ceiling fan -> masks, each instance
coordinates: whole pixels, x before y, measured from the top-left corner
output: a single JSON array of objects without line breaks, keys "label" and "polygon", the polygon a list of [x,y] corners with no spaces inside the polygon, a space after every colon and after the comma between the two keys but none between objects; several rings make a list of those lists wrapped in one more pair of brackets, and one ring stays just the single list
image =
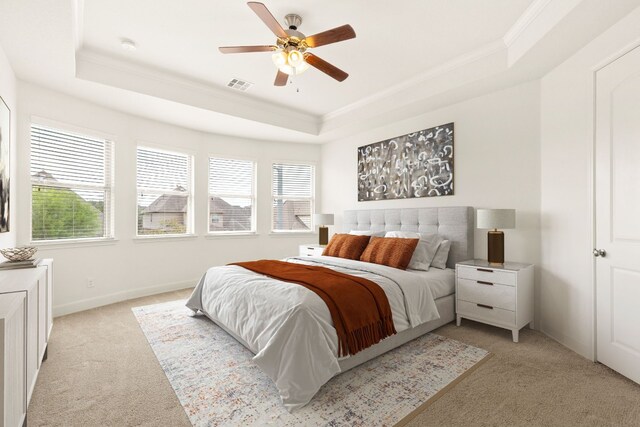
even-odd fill
[{"label": "ceiling fan", "polygon": [[285,86],[290,75],[299,75],[312,66],[341,82],[347,78],[348,74],[306,50],[354,38],[357,36],[351,25],[345,25],[310,36],[306,36],[297,30],[303,19],[297,14],[289,14],[284,17],[289,29],[285,31],[263,3],[257,2],[247,2],[248,5],[277,37],[276,45],[241,46],[219,47],[220,52],[224,54],[235,53],[266,52],[273,52],[272,59],[278,70],[274,84],[276,86]]}]

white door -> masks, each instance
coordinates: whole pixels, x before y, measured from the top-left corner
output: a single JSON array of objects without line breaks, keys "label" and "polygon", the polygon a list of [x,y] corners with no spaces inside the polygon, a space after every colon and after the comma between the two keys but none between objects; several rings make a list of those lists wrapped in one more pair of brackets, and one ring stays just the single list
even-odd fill
[{"label": "white door", "polygon": [[[640,48],[636,48],[596,73],[596,133],[595,166],[596,246],[593,253],[596,257],[597,339],[597,360],[640,384]],[[598,249],[606,252],[598,253]]]}]

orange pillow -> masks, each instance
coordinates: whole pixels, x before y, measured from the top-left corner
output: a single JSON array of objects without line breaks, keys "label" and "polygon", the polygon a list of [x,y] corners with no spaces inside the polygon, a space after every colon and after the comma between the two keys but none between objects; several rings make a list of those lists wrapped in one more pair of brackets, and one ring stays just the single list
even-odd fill
[{"label": "orange pillow", "polygon": [[372,237],[368,245],[360,257],[361,261],[385,265],[404,270],[406,269],[410,262],[414,251],[418,244],[419,239],[401,238],[390,238]]},{"label": "orange pillow", "polygon": [[346,234],[334,234],[329,243],[323,252],[322,256],[329,256],[349,259],[358,260],[369,243],[370,236],[362,236]]}]

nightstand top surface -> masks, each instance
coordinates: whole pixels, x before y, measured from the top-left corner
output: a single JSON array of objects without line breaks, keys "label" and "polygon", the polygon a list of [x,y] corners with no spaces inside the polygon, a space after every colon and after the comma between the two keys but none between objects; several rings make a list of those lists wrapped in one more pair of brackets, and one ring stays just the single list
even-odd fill
[{"label": "nightstand top surface", "polygon": [[299,246],[308,247],[321,248],[325,248],[328,246],[326,245],[321,245],[317,243],[311,243],[307,244],[303,244]]},{"label": "nightstand top surface", "polygon": [[507,270],[512,271],[518,271],[522,269],[527,268],[533,264],[520,263],[512,262],[506,262],[503,264],[490,264],[487,260],[476,259],[456,263],[457,265],[477,267],[493,269]]}]

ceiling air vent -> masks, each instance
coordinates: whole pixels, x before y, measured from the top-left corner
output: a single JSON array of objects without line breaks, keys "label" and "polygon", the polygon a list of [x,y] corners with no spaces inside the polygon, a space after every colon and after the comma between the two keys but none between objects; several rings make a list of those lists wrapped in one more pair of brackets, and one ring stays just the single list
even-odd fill
[{"label": "ceiling air vent", "polygon": [[234,78],[227,84],[228,87],[241,91],[246,91],[251,87],[253,86],[253,83]]}]

